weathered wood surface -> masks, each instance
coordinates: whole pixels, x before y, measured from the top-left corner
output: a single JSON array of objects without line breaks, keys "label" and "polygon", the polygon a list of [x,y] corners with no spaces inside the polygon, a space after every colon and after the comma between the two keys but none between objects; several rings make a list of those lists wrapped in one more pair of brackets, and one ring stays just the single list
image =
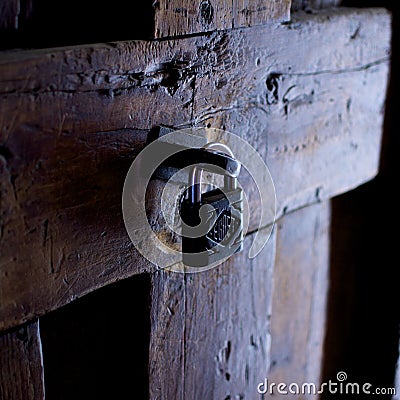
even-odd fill
[{"label": "weathered wood surface", "polygon": [[242,27],[249,27],[271,21],[281,22],[290,20],[290,0],[229,0],[205,0],[188,2],[184,0],[160,0],[154,3],[155,11],[155,38],[170,37],[201,32],[205,32]]},{"label": "weathered wood surface", "polygon": [[[250,261],[244,253],[237,254],[218,268],[196,274],[182,274],[158,272],[153,275],[153,283],[151,317],[150,362],[150,398],[154,400],[171,399],[183,400],[188,399],[198,400],[205,399],[257,399],[257,384],[267,375],[270,361],[270,325],[272,290],[272,278],[275,250],[275,232],[258,257]],[[246,243],[253,239],[254,234],[246,238]]]},{"label": "weathered wood surface", "polygon": [[[134,250],[124,230],[120,207],[122,184],[131,160],[144,144],[150,127],[162,124],[176,127],[209,125],[238,133],[252,144],[267,161],[276,184],[278,199],[278,215],[321,200],[347,190],[373,177],[377,172],[390,43],[390,16],[385,10],[343,10],[315,15],[300,14],[289,24],[257,27],[165,42],[124,42],[105,45],[3,54],[0,61],[1,191],[1,307],[0,330],[16,325],[64,304],[100,286],[152,268]],[[250,228],[257,228],[258,214],[253,211]],[[249,203],[258,204],[257,193],[249,193]],[[149,208],[160,209],[157,198]],[[321,43],[321,31],[328,42]]]},{"label": "weathered wood surface", "polygon": [[9,400],[44,400],[43,362],[38,322],[32,322],[31,324],[22,326],[17,329],[4,334],[0,338],[0,399]]},{"label": "weathered wood surface", "polygon": [[294,11],[303,10],[310,11],[314,9],[320,9],[339,6],[341,4],[341,0],[292,0],[291,10]]},{"label": "weathered wood surface", "polygon": [[[296,211],[287,215],[277,222],[277,239],[276,258],[274,270],[274,282],[271,327],[272,344],[271,349],[271,368],[268,378],[270,383],[296,383],[300,385],[307,382],[314,383],[318,386],[322,379],[323,353],[327,297],[328,297],[330,205],[328,201]],[[303,398],[316,398],[309,395]]]},{"label": "weathered wood surface", "polygon": [[[209,48],[217,47],[227,57],[223,59],[223,67],[212,68],[212,72],[196,75],[196,90],[194,98],[193,113],[195,123],[225,128],[230,131],[239,133],[263,155],[267,162],[275,182],[278,200],[277,215],[346,191],[372,178],[377,173],[388,69],[387,56],[390,51],[390,16],[385,10],[362,10],[330,10],[314,16],[298,13],[292,24],[271,28],[269,37],[273,41],[261,40],[255,53],[246,52],[260,39],[262,29],[253,28],[248,36],[242,36],[232,52],[229,36],[211,38]],[[253,207],[251,229],[259,218],[259,208]],[[336,39],[325,43],[321,42],[321,31],[327,37]],[[249,195],[249,202],[256,202],[252,191]],[[370,46],[378,37],[377,46]],[[230,76],[225,73],[228,67],[231,72]],[[367,56],[370,49],[374,53]]]}]

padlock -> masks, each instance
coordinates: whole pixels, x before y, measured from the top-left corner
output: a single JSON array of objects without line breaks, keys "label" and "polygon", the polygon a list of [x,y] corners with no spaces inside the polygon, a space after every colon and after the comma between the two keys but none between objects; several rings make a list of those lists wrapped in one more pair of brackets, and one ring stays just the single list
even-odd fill
[{"label": "padlock", "polygon": [[[183,263],[188,266],[195,267],[201,267],[210,266],[228,258],[233,254],[242,250],[243,244],[243,196],[242,189],[237,186],[237,176],[232,176],[226,171],[217,170],[213,171],[224,175],[224,189],[214,188],[202,194],[202,177],[205,167],[195,166],[190,170],[189,181],[189,186],[180,203],[180,214],[183,222],[182,233],[182,241]],[[208,151],[215,152],[234,159],[232,151],[226,145],[219,143],[210,143],[203,147]],[[200,233],[194,234],[193,227],[197,227]],[[240,165],[237,174],[240,170]]]}]

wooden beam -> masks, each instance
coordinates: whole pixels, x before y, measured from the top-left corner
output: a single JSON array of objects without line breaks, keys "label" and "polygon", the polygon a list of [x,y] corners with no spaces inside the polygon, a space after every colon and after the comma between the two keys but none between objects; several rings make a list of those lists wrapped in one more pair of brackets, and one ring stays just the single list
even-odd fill
[{"label": "wooden beam", "polygon": [[[263,26],[172,41],[150,42],[129,42],[49,50],[3,53],[0,62],[0,180],[2,221],[0,300],[2,304],[0,330],[12,327],[65,304],[99,287],[134,274],[151,270],[151,266],[135,251],[124,229],[120,207],[123,182],[131,161],[145,144],[149,129],[156,125],[185,126],[211,126],[238,133],[257,149],[269,166],[276,185],[278,200],[278,216],[348,190],[373,177],[377,173],[390,47],[390,16],[386,10],[338,10],[328,14],[300,15],[288,25]],[[253,208],[250,229],[258,229],[258,195],[248,180],[242,182]],[[152,199],[147,208],[159,213],[159,199]],[[321,31],[326,42],[321,43]]]},{"label": "wooden beam", "polygon": [[271,325],[272,345],[271,357],[272,361],[271,370],[268,376],[270,382],[296,383],[300,385],[307,382],[314,383],[318,386],[322,379],[323,357],[323,347],[325,335],[325,320],[328,291],[329,261],[329,250],[330,206],[329,202],[323,202],[297,211],[284,217],[277,224],[277,246],[276,261],[274,271],[274,286]]},{"label": "wooden beam", "polygon": [[181,35],[242,27],[248,27],[262,24],[266,22],[274,21],[279,22],[288,21],[290,17],[290,0],[268,0],[264,1],[258,0],[203,0],[199,2],[190,2],[182,0],[160,0],[155,3],[155,38],[179,36]]},{"label": "wooden beam", "polygon": [[44,389],[43,364],[39,326],[38,322],[32,322],[0,336],[0,399],[17,400],[23,399],[30,400],[44,400]]},{"label": "wooden beam", "polygon": [[[244,253],[237,254],[218,268],[195,274],[185,275],[174,273],[158,272],[153,275],[152,309],[151,313],[152,329],[150,343],[150,398],[156,400],[173,399],[214,399],[257,398],[257,384],[267,376],[270,359],[270,323],[272,292],[272,278],[275,250],[275,233],[258,258],[249,261]],[[245,239],[247,245],[254,235]]]},{"label": "wooden beam", "polygon": [[[390,51],[390,17],[386,10],[359,11],[342,9],[336,11],[322,12],[312,16],[301,14],[295,16],[291,24],[277,28],[270,32],[273,43],[263,39],[258,43],[256,52],[249,51],[263,34],[256,27],[235,42],[227,35],[212,37],[206,49],[218,48],[224,55],[217,66],[196,77],[196,90],[193,107],[196,124],[222,128],[239,133],[264,155],[274,178],[278,198],[277,215],[346,191],[376,176],[378,167],[388,69],[387,58]],[[371,45],[361,44],[365,39],[370,43],[383,33],[382,26],[387,26],[380,43],[387,43],[372,55],[363,52]],[[335,38],[334,42],[321,44],[320,28],[325,38]],[[259,220],[258,208],[252,208],[253,221]],[[255,202],[255,190],[249,190],[249,202]],[[231,74],[225,74],[228,67]],[[292,36],[294,28],[296,37]]]}]

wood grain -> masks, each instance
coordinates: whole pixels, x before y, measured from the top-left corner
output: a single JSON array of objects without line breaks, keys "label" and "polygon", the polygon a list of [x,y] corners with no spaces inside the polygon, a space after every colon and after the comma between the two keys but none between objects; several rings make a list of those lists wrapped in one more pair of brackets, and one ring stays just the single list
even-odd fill
[{"label": "wood grain", "polygon": [[[156,42],[126,42],[50,50],[2,53],[0,64],[0,117],[1,231],[0,329],[6,329],[43,314],[108,283],[151,269],[150,264],[136,252],[125,232],[120,210],[122,185],[131,161],[145,144],[149,130],[156,125],[183,126],[211,126],[238,133],[257,149],[269,166],[276,184],[279,215],[348,190],[373,177],[377,172],[388,67],[390,39],[390,16],[385,10],[361,10],[341,10],[313,15],[300,15],[288,25],[257,27],[176,40]],[[254,204],[250,228],[258,229],[258,193],[245,181],[250,203]],[[157,198],[147,208],[157,212],[160,208]],[[328,41],[321,43],[321,31]]]},{"label": "wood grain", "polygon": [[[323,353],[327,297],[328,297],[330,208],[329,202],[324,202],[297,211],[282,218],[277,224],[277,241],[276,260],[274,270],[274,284],[271,326],[272,344],[271,357],[272,361],[271,370],[268,376],[270,382],[296,383],[300,385],[307,382],[314,383],[318,386],[322,379]],[[307,399],[316,398],[310,394]]]},{"label": "wood grain", "polygon": [[[248,260],[245,253],[237,254],[218,268],[196,274],[157,273],[153,275],[152,327],[150,345],[150,398],[155,400],[168,399],[224,399],[229,398],[252,399],[257,398],[257,385],[267,374],[270,361],[270,323],[272,292],[272,278],[275,250],[275,233],[256,259]],[[252,240],[251,236],[246,238],[246,245]]]},{"label": "wood grain", "polygon": [[185,282],[186,278],[184,274],[162,271],[157,271],[152,274],[151,305],[150,315],[151,325],[149,359],[149,388],[150,398],[155,400],[174,398],[178,400],[184,400],[185,330],[185,326],[187,314],[187,310],[185,306]]},{"label": "wood grain", "polygon": [[6,400],[44,400],[43,362],[38,322],[34,322],[4,334],[0,338],[0,398]]},{"label": "wood grain", "polygon": [[290,20],[290,1],[286,0],[275,1],[255,0],[234,0],[233,3],[234,16],[233,28],[254,26],[270,22],[286,22]]},{"label": "wood grain", "polygon": [[290,17],[290,0],[267,0],[263,1],[259,0],[236,0],[232,1],[224,0],[205,0],[189,2],[182,0],[160,0],[155,3],[155,38],[170,37],[219,30],[259,25],[267,22],[274,21],[279,22],[288,21]]}]

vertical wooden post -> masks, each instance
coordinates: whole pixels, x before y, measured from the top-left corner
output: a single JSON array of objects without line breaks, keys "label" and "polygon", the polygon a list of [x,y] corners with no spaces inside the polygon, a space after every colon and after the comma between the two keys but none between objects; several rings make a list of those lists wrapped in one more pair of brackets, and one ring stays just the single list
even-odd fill
[{"label": "vertical wooden post", "polygon": [[325,330],[325,318],[328,287],[330,211],[329,202],[324,202],[297,211],[285,216],[277,223],[277,251],[274,275],[274,284],[272,324],[272,364],[269,382],[297,383],[300,385],[306,382],[320,384]]},{"label": "vertical wooden post", "polygon": [[[153,275],[153,289],[151,318],[152,324],[150,344],[150,398],[155,400],[168,399],[252,399],[257,398],[257,384],[267,376],[270,360],[270,322],[272,291],[272,276],[275,253],[275,233],[258,257],[249,261],[246,251],[236,255],[218,268],[196,274],[181,275],[177,273],[159,272]],[[252,236],[245,239],[245,249],[249,247]]]},{"label": "vertical wooden post", "polygon": [[43,364],[40,335],[39,330],[39,323],[36,321],[9,332],[0,336],[0,399],[9,400],[40,400],[44,399],[44,387]]}]

